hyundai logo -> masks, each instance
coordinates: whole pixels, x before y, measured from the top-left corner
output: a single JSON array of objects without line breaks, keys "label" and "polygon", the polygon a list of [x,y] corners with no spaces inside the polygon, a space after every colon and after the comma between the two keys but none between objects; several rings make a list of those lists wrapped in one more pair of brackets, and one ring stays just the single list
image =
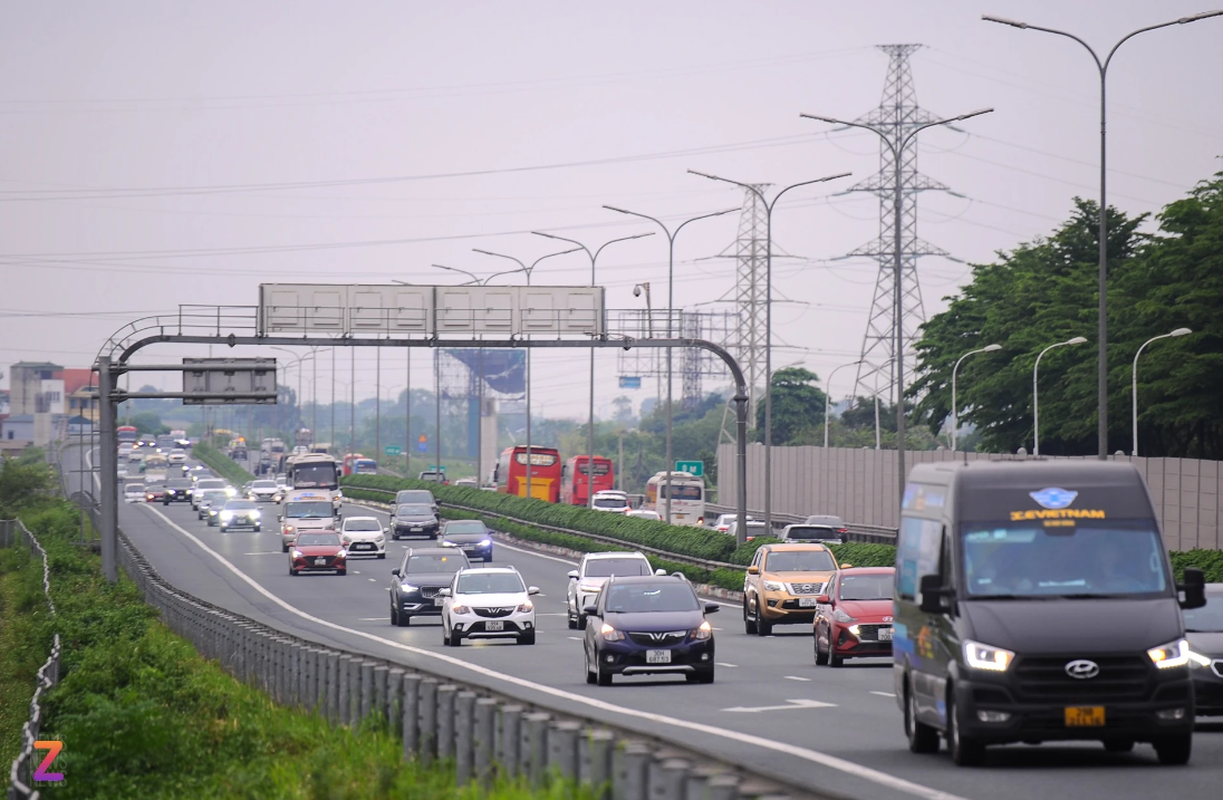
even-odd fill
[{"label": "hyundai logo", "polygon": [[1099,665],[1094,661],[1083,659],[1068,662],[1065,666],[1065,671],[1067,675],[1073,678],[1082,680],[1096,677],[1100,671]]}]

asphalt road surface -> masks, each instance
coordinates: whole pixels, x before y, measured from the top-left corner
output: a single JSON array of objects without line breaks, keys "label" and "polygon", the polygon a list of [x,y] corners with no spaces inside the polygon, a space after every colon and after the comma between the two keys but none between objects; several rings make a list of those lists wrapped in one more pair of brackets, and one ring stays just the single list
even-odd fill
[{"label": "asphalt road surface", "polygon": [[[944,751],[929,757],[908,752],[888,660],[849,661],[840,669],[815,666],[808,627],[780,627],[768,638],[745,635],[739,605],[729,603],[709,619],[715,627],[717,677],[714,685],[687,684],[681,677],[618,677],[611,688],[586,684],[580,632],[567,629],[565,613],[566,573],[576,565],[566,559],[495,543],[493,564],[514,564],[529,585],[537,586],[538,644],[522,647],[510,641],[466,642],[459,650],[443,647],[438,619],[414,619],[407,629],[389,625],[389,574],[410,542],[388,540],[387,559],[351,559],[347,577],[319,574],[290,577],[279,543],[275,505],[268,504],[263,532],[210,530],[186,505],[120,504],[120,526],[164,578],[186,592],[308,639],[363,652],[493,689],[525,700],[653,735],[795,784],[853,798],[987,798],[991,800],[1030,800],[1034,798],[1153,798],[1172,795],[1181,800],[1223,797],[1223,726],[1203,726],[1195,736],[1193,760],[1187,767],[1160,767],[1150,746],[1140,745],[1130,754],[1108,754],[1099,743],[1023,745],[990,748],[985,768],[956,768]],[[348,501],[345,515],[387,515]]]}]

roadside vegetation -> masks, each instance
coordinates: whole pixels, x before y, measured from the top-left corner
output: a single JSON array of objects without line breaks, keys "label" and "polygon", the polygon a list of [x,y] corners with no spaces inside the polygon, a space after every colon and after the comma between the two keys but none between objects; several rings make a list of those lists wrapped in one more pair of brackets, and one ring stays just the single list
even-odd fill
[{"label": "roadside vegetation", "polygon": [[192,456],[203,462],[217,474],[239,487],[250,481],[254,480],[255,476],[253,475],[224,453],[206,442],[200,441],[192,446]]}]

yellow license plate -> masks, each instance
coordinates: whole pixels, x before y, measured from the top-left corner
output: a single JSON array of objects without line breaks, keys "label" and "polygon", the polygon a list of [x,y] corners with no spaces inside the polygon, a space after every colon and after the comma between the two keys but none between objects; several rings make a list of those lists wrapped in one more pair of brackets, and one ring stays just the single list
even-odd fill
[{"label": "yellow license plate", "polygon": [[1065,726],[1070,727],[1101,727],[1105,725],[1105,707],[1065,707]]}]

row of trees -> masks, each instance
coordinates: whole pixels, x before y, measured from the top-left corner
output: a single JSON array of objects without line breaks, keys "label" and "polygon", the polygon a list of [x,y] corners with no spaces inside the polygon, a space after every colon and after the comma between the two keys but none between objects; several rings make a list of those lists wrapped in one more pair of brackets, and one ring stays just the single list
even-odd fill
[{"label": "row of trees", "polygon": [[[1194,333],[1154,344],[1139,362],[1139,433],[1142,455],[1223,458],[1223,176],[1221,172],[1157,215],[1158,231],[1148,234],[1140,231],[1145,215],[1133,217],[1108,209],[1109,437],[1111,449],[1131,451],[1131,364],[1137,350],[1147,339],[1185,326]],[[948,310],[931,318],[923,328],[911,397],[918,399],[914,416],[934,434],[942,430],[950,414],[952,364],[964,353],[993,342],[1003,349],[974,356],[961,365],[958,382],[959,419],[977,426],[982,449],[1006,453],[1032,444],[1032,371],[1036,356],[1045,346],[1080,335],[1092,340],[1097,327],[1097,208],[1094,203],[1076,198],[1072,217],[1051,234],[1000,254],[994,263],[973,266],[971,282],[951,298]],[[1096,453],[1097,364],[1095,347],[1087,345],[1052,350],[1040,363],[1041,452],[1051,454],[1079,455]]]}]

